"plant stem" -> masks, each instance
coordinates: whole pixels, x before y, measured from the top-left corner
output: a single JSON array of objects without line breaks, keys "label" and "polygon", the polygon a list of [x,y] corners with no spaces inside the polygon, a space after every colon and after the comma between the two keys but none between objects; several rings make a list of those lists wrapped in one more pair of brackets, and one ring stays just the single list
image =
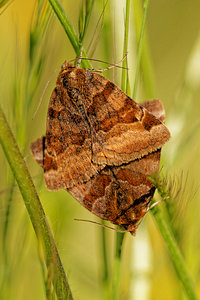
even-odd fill
[{"label": "plant stem", "polygon": [[43,251],[48,271],[49,267],[53,266],[53,279],[52,279],[57,296],[60,299],[66,299],[73,300],[72,295],[60,258],[48,223],[42,206],[33,183],[25,162],[20,152],[16,142],[1,107],[0,108],[0,142],[2,146],[4,152],[14,176],[17,182],[30,218],[38,240],[39,248]]},{"label": "plant stem", "polygon": [[[123,241],[124,239],[125,233],[122,233],[116,232],[116,239],[115,254],[113,270],[113,281],[112,296],[112,300],[118,300],[119,298],[120,279],[121,263],[121,258]],[[118,228],[121,229],[121,227]]]},{"label": "plant stem", "polygon": [[[115,253],[113,270],[112,279],[113,277],[112,286],[112,299],[114,300],[119,300],[120,284],[121,262],[122,258],[121,256],[122,252],[122,247],[125,234],[124,233],[116,232]],[[123,56],[125,55],[127,51],[128,41],[129,25],[130,7],[130,0],[126,0],[126,11],[125,24],[124,43]],[[124,92],[128,93],[129,89],[128,70],[124,68],[123,70],[122,68],[122,74],[121,87]],[[122,65],[123,67],[127,67],[127,58],[123,61]],[[121,229],[121,227],[118,228]]]},{"label": "plant stem", "polygon": [[[155,206],[151,211],[154,217],[158,227],[165,242],[167,247],[173,264],[178,276],[182,283],[186,292],[188,299],[192,300],[196,300],[198,299],[191,279],[187,269],[182,255],[170,227],[170,224],[166,220],[159,206]],[[143,76],[143,80],[144,88],[149,97],[154,97],[155,86],[153,78],[153,71],[151,71],[151,61],[147,42],[144,36],[144,28],[149,0],[146,0],[144,9],[143,14],[143,18],[142,15],[141,10],[137,1],[134,1],[134,10],[137,17],[136,23],[136,27],[138,29],[142,19],[142,26],[139,39],[138,54],[137,60],[135,80],[133,94],[133,99],[136,94],[137,83],[140,65],[142,49],[142,43],[145,42],[143,52],[143,62],[142,66]],[[167,191],[162,187],[161,189],[157,187],[160,194],[163,199],[166,195]],[[137,33],[139,30],[137,29]]]},{"label": "plant stem", "polygon": [[[80,46],[78,37],[75,30],[66,14],[59,1],[57,0],[49,0],[49,2],[51,5],[57,17],[64,29],[72,45],[77,56],[81,55],[80,54]],[[82,62],[81,62],[85,69],[86,68],[91,68],[91,65],[89,61],[87,60],[82,60]],[[82,47],[82,57],[85,58],[87,57],[85,50]]]},{"label": "plant stem", "polygon": [[152,213],[160,231],[163,238],[170,254],[171,259],[178,276],[182,283],[186,293],[188,297],[188,299],[193,300],[198,300],[194,287],[183,258],[174,236],[170,228],[170,227],[166,221],[164,216],[161,210],[158,205],[155,205],[151,210]]},{"label": "plant stem", "polygon": [[136,95],[136,92],[138,79],[140,67],[141,56],[142,52],[142,47],[144,34],[144,30],[145,26],[147,13],[148,9],[149,0],[145,0],[144,3],[143,17],[142,22],[141,28],[139,41],[138,46],[137,60],[136,65],[135,79],[134,83],[133,94],[132,98],[134,99]]},{"label": "plant stem", "polygon": [[[127,51],[128,45],[128,40],[129,26],[130,8],[130,0],[127,0],[126,3],[126,12],[125,25],[124,42],[123,57],[125,56]],[[122,70],[122,75],[121,88],[124,92],[128,93],[130,88],[128,82],[129,84],[128,75],[128,70],[126,68],[128,67],[127,60],[127,56],[126,58],[123,62],[122,65],[124,68]]]},{"label": "plant stem", "polygon": [[[154,71],[150,54],[147,36],[144,31],[143,41],[143,45],[141,53],[141,64],[140,62],[143,80],[142,83],[144,87],[145,97],[146,95],[145,99],[148,98],[153,98],[155,97],[156,85]],[[141,25],[144,15],[143,17],[143,12],[140,1],[133,1],[134,19],[136,35],[136,38],[138,42],[139,43],[141,31]],[[133,96],[135,97],[136,95],[136,91],[135,91]]]},{"label": "plant stem", "polygon": [[[108,300],[110,299],[109,294],[109,275],[108,260],[107,256],[106,241],[106,230],[102,225],[101,231],[101,235],[102,251],[103,269],[102,277],[103,293],[104,298],[102,299]],[[102,220],[102,224],[106,223],[104,222],[106,221]]]}]

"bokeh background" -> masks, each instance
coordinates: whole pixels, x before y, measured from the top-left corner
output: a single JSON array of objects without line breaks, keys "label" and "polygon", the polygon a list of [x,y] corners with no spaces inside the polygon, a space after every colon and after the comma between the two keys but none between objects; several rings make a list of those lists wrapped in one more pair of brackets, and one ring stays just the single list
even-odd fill
[{"label": "bokeh background", "polygon": [[[101,288],[102,260],[101,227],[93,224],[76,222],[73,218],[79,218],[99,221],[76,201],[66,191],[48,192],[44,184],[42,171],[32,158],[29,148],[32,141],[45,133],[47,109],[52,90],[53,90],[58,72],[53,73],[65,60],[75,59],[75,53],[62,27],[53,12],[45,27],[39,27],[43,23],[46,10],[41,13],[40,20],[36,18],[36,1],[14,0],[4,12],[1,7],[0,24],[0,69],[1,79],[0,84],[1,104],[27,163],[54,234],[61,258],[75,299],[104,299]],[[139,102],[152,97],[161,99],[166,109],[166,123],[172,134],[170,142],[164,147],[162,155],[162,169],[174,190],[174,208],[172,222],[177,240],[199,296],[200,296],[200,240],[199,236],[200,226],[200,181],[199,177],[200,163],[200,24],[199,16],[200,0],[155,0],[150,2],[147,19],[146,32],[150,57],[150,66],[153,91],[144,90],[141,75],[135,100]],[[0,151],[0,299],[45,299],[44,281],[39,260],[36,238],[17,186],[13,179],[2,149]],[[157,227],[149,212],[138,229],[136,237],[126,234],[123,248],[120,299],[169,300],[187,299],[174,270],[164,243]],[[104,61],[115,63],[121,60],[123,54],[125,1],[108,1],[102,18],[100,18],[106,1],[97,0],[94,5],[84,44],[89,56]],[[128,45],[128,57],[131,88],[133,84],[137,53],[137,47],[134,18],[133,3],[131,3],[130,31]],[[74,28],[78,33],[78,19],[82,4],[81,0],[72,1],[64,0],[62,4]],[[110,270],[112,271],[113,262],[114,232],[106,230]],[[103,74],[120,86],[120,70],[114,69]],[[41,106],[33,120],[33,116],[48,80],[48,86],[45,92]]]}]

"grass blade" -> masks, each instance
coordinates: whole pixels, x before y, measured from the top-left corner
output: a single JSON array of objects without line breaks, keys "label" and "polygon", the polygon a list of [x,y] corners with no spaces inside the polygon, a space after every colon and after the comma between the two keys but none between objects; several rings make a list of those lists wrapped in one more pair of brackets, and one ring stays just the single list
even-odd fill
[{"label": "grass blade", "polygon": [[54,270],[52,277],[53,284],[59,299],[73,299],[71,292],[63,267],[49,226],[42,206],[36,191],[29,172],[12,133],[6,119],[4,114],[0,106],[0,142],[8,162],[15,178],[17,182],[34,229],[38,240],[39,248],[43,250],[48,272],[50,267]]},{"label": "grass blade", "polygon": [[[116,235],[115,255],[114,259],[113,276],[113,280],[112,299],[114,300],[118,300],[119,298],[120,279],[121,265],[122,259],[121,254],[122,256],[122,247],[125,235],[125,233],[121,233],[117,232]],[[121,229],[120,226],[119,229]]]},{"label": "grass blade", "polygon": [[156,204],[151,210],[152,213],[159,229],[164,240],[168,250],[174,267],[178,276],[182,283],[186,293],[189,300],[198,300],[198,298],[194,288],[193,283],[188,272],[185,262],[178,246],[174,236],[170,228],[170,227],[166,221],[164,216],[160,208]]},{"label": "grass blade", "polygon": [[[78,37],[75,30],[65,12],[58,0],[49,0],[49,2],[51,5],[57,17],[64,29],[72,45],[77,56],[79,56],[81,51]],[[84,68],[91,68],[91,65],[89,61],[87,60],[82,60],[82,62],[81,62]],[[87,57],[84,49],[82,47],[82,57],[85,58]]]},{"label": "grass blade", "polygon": [[[148,98],[153,98],[155,97],[156,85],[154,71],[151,58],[150,56],[149,47],[147,39],[147,36],[144,31],[143,42],[142,40],[143,45],[141,53],[141,60],[140,64],[142,72],[142,77],[143,81],[142,82],[147,99]],[[134,19],[137,42],[138,43],[139,43],[141,30],[141,25],[143,18],[144,20],[143,12],[140,1],[134,1],[133,3]],[[135,94],[132,96],[136,96]]]},{"label": "grass blade", "polygon": [[133,93],[132,98],[134,99],[136,95],[137,84],[139,75],[140,66],[142,51],[143,39],[144,35],[144,31],[146,20],[148,8],[149,2],[149,0],[145,0],[144,3],[143,17],[142,22],[140,36],[138,46],[137,60],[136,65],[135,79],[134,84]]}]

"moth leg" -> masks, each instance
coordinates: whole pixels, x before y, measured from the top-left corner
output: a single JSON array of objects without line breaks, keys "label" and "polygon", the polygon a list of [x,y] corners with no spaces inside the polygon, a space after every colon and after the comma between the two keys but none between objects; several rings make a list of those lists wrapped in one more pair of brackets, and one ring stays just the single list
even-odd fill
[{"label": "moth leg", "polygon": [[166,200],[167,199],[169,199],[169,196],[165,197],[160,200],[156,202],[155,202],[148,207],[147,211],[151,210],[151,209],[160,203]]}]

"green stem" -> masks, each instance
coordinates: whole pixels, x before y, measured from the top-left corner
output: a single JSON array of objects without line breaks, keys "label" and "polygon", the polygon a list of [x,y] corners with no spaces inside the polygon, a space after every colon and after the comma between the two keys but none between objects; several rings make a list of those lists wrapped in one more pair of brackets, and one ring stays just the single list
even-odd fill
[{"label": "green stem", "polygon": [[[147,96],[145,98],[155,98],[156,84],[155,80],[154,69],[152,64],[152,60],[150,54],[147,36],[144,31],[143,41],[143,45],[141,53],[141,66],[143,81],[142,83],[144,87],[145,96]],[[141,25],[143,18],[143,12],[140,1],[133,1],[134,19],[136,34],[136,38],[139,44],[141,29]],[[135,91],[133,96],[135,97],[136,91]]]},{"label": "green stem", "polygon": [[[113,277],[112,286],[112,300],[117,300],[119,299],[120,285],[121,263],[122,259],[121,254],[122,256],[122,247],[125,234],[124,233],[116,232],[115,254],[114,261],[113,270],[113,274],[112,279]],[[125,55],[127,51],[128,39],[129,26],[130,6],[130,0],[126,0],[126,13],[125,24],[124,43],[123,56]],[[124,92],[128,93],[129,91],[128,70],[123,68],[122,72],[122,76],[121,87]],[[123,61],[122,65],[123,67],[127,67],[127,58]],[[121,227],[117,227],[120,229],[121,231]]]},{"label": "green stem", "polygon": [[[128,45],[128,41],[129,25],[130,7],[130,0],[127,0],[126,3],[126,10],[125,27],[124,42],[123,57],[125,56],[127,51]],[[127,62],[127,58],[123,61],[122,66],[123,66],[122,73],[122,77],[121,88],[124,92],[129,93],[130,88],[129,86],[128,73],[128,69],[126,69],[128,66]]]},{"label": "green stem", "polygon": [[[107,256],[106,241],[106,230],[102,225],[101,231],[101,235],[102,251],[103,269],[102,277],[103,293],[104,298],[102,299],[108,300],[110,299],[109,294],[109,275],[108,260]],[[105,222],[106,221],[102,220],[102,224],[105,224]]]},{"label": "green stem", "polygon": [[[119,298],[120,279],[121,265],[121,261],[122,247],[125,234],[126,233],[121,233],[117,232],[116,235],[115,255],[114,261],[113,272],[113,279],[112,296],[112,300],[118,300]],[[120,229],[121,229],[121,227],[117,227]]]},{"label": "green stem", "polygon": [[7,203],[7,205],[5,215],[5,221],[3,229],[3,247],[4,261],[6,265],[7,263],[7,257],[6,240],[8,232],[9,222],[11,212],[12,200],[13,200],[14,188],[15,181],[13,177],[12,178],[10,184],[11,188],[9,192]]},{"label": "green stem", "polygon": [[29,172],[27,168],[26,164],[20,152],[15,140],[1,107],[0,108],[0,142],[2,146],[4,152],[14,176],[17,182],[34,229],[38,240],[39,248],[43,251],[48,271],[49,271],[49,267],[53,266],[54,273],[53,274],[53,282],[56,292],[58,299],[73,299],[69,285],[61,262],[53,237],[42,206],[36,191]]},{"label": "green stem", "polygon": [[[173,264],[178,276],[182,282],[189,299],[194,300],[198,299],[194,289],[192,281],[189,275],[184,261],[175,239],[173,234],[170,228],[170,226],[165,219],[163,214],[159,207],[160,206],[156,206],[151,210],[154,217],[158,227],[165,242],[171,257]],[[151,61],[150,57],[147,43],[145,38],[145,43],[143,51],[143,77],[145,73],[147,75],[144,79],[144,83],[146,92],[152,96],[154,92],[155,88],[154,81],[152,80],[152,76],[153,72],[150,72],[151,67],[148,68],[148,66],[151,66]],[[149,0],[146,0],[146,7],[144,7],[142,26],[139,41],[138,54],[136,72],[135,82],[133,94],[133,98],[135,97],[139,70],[142,50],[142,44],[144,33],[144,26],[146,18],[148,3]],[[139,31],[138,29],[141,18],[142,20],[142,15],[141,10],[139,6],[138,1],[134,1],[134,7],[135,15],[137,16],[136,20],[136,24],[137,32]],[[166,191],[158,188],[159,192],[164,199]]]},{"label": "green stem", "polygon": [[[81,12],[79,16],[79,25],[81,22],[82,26],[81,25],[82,30],[81,31],[79,30],[80,35],[79,36],[79,43],[82,45],[86,34],[89,23],[89,22],[91,15],[94,4],[94,0],[89,1],[85,0],[87,1],[83,4],[82,3],[82,8]],[[83,14],[84,9],[83,5],[85,5],[85,11]]]},{"label": "green stem", "polygon": [[[76,54],[77,55],[79,56],[80,54],[80,46],[78,37],[75,30],[60,3],[58,0],[49,0],[49,2],[51,5],[57,17],[64,29],[73,47]],[[82,64],[84,68],[91,68],[91,65],[89,61],[87,60],[82,60]],[[85,50],[82,47],[82,57],[85,58],[87,57]]]},{"label": "green stem", "polygon": [[151,210],[152,213],[160,231],[163,238],[170,254],[173,264],[178,276],[182,283],[186,293],[188,297],[188,299],[193,300],[198,300],[198,298],[194,288],[193,283],[188,272],[182,255],[170,227],[166,221],[164,216],[161,210],[158,205],[155,205]]},{"label": "green stem", "polygon": [[141,59],[142,49],[144,33],[145,26],[147,13],[148,10],[149,0],[145,0],[144,2],[144,6],[143,15],[142,24],[141,28],[139,41],[138,46],[137,60],[136,65],[135,79],[134,83],[133,94],[132,98],[134,99],[136,95],[136,92],[138,79],[140,67],[140,63]]}]

